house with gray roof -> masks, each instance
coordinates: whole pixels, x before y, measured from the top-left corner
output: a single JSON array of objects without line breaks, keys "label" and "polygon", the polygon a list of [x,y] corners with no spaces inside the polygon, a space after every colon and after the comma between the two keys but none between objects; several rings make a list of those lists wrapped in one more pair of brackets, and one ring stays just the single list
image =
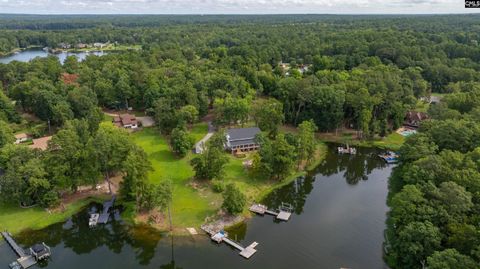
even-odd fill
[{"label": "house with gray roof", "polygon": [[234,128],[226,130],[226,149],[231,151],[233,153],[239,151],[243,152],[248,151],[257,150],[260,146],[255,139],[256,135],[262,131],[257,127],[252,127],[250,128]]}]

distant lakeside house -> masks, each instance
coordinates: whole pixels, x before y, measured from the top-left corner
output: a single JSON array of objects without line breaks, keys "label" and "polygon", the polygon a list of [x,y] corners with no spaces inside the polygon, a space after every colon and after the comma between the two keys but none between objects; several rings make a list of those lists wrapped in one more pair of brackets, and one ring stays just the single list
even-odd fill
[{"label": "distant lakeside house", "polygon": [[20,144],[28,141],[29,137],[26,133],[19,133],[21,134],[17,134],[13,137],[15,137],[15,140],[14,144]]},{"label": "distant lakeside house", "polygon": [[260,145],[256,141],[256,135],[262,131],[257,127],[252,127],[250,128],[236,128],[228,129],[226,133],[226,143],[225,148],[233,153],[238,152],[238,151],[243,152],[255,150],[259,149]]},{"label": "distant lakeside house", "polygon": [[128,129],[137,129],[138,127],[138,122],[135,116],[136,115],[127,114],[123,114],[121,115],[115,116],[112,121],[117,127],[122,127]]},{"label": "distant lakeside house", "polygon": [[412,111],[408,111],[405,117],[404,125],[411,128],[415,128],[413,129],[419,128],[422,121],[429,119],[429,117],[426,113],[422,112]]},{"label": "distant lakeside house", "polygon": [[93,45],[93,47],[100,49],[101,49],[108,46],[110,43],[110,42],[103,43],[99,42],[95,42]]},{"label": "distant lakeside house", "polygon": [[83,49],[88,48],[88,45],[84,43],[79,43],[74,46],[78,49]]}]

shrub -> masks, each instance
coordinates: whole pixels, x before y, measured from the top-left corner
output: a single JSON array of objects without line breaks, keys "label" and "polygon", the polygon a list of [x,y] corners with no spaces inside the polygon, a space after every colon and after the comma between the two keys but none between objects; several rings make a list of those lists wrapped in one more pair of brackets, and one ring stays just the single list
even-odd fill
[{"label": "shrub", "polygon": [[222,181],[214,180],[216,181],[212,181],[212,188],[214,192],[219,193],[223,193],[221,192],[225,191],[226,186],[224,182]]},{"label": "shrub", "polygon": [[224,200],[222,206],[222,208],[226,210],[229,213],[233,215],[237,214],[242,212],[244,207],[246,203],[246,198],[244,194],[238,189],[234,183],[231,183],[226,186],[225,192],[224,190],[223,195]]}]

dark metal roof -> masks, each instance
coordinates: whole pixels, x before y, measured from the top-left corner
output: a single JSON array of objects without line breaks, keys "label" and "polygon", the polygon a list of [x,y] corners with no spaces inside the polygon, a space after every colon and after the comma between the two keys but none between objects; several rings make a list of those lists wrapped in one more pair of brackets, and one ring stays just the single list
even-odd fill
[{"label": "dark metal roof", "polygon": [[256,139],[247,139],[243,140],[238,140],[230,142],[230,147],[235,147],[240,145],[244,145],[257,144],[255,140]]},{"label": "dark metal roof", "polygon": [[[257,134],[261,132],[259,128],[257,127],[253,127],[249,128],[239,128],[229,129],[227,130],[228,140],[231,142],[239,140],[253,140]],[[244,144],[246,143],[242,143],[240,144]]]},{"label": "dark metal roof", "polygon": [[44,246],[45,245],[39,244],[34,244],[36,245],[32,246],[32,250],[36,253],[40,253],[47,250],[46,249]]}]

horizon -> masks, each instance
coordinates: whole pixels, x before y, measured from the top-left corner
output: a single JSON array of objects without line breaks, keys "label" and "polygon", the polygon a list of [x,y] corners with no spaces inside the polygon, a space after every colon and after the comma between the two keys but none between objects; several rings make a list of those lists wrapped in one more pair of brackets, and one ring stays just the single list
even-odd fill
[{"label": "horizon", "polygon": [[424,15],[439,14],[443,15],[472,14],[480,13],[480,9],[464,7],[465,3],[457,0],[393,0],[389,1],[371,0],[359,0],[355,1],[341,0],[218,0],[203,0],[199,1],[177,0],[82,0],[75,1],[69,0],[58,1],[49,0],[0,0],[0,9],[3,14],[26,15],[287,15],[313,14],[344,15]]},{"label": "horizon", "polygon": [[9,15],[38,16],[118,16],[186,16],[290,16],[299,15],[322,16],[326,15],[331,16],[425,16],[448,15],[480,15],[480,10],[477,12],[466,12],[434,13],[19,13],[0,13],[0,16]]}]

